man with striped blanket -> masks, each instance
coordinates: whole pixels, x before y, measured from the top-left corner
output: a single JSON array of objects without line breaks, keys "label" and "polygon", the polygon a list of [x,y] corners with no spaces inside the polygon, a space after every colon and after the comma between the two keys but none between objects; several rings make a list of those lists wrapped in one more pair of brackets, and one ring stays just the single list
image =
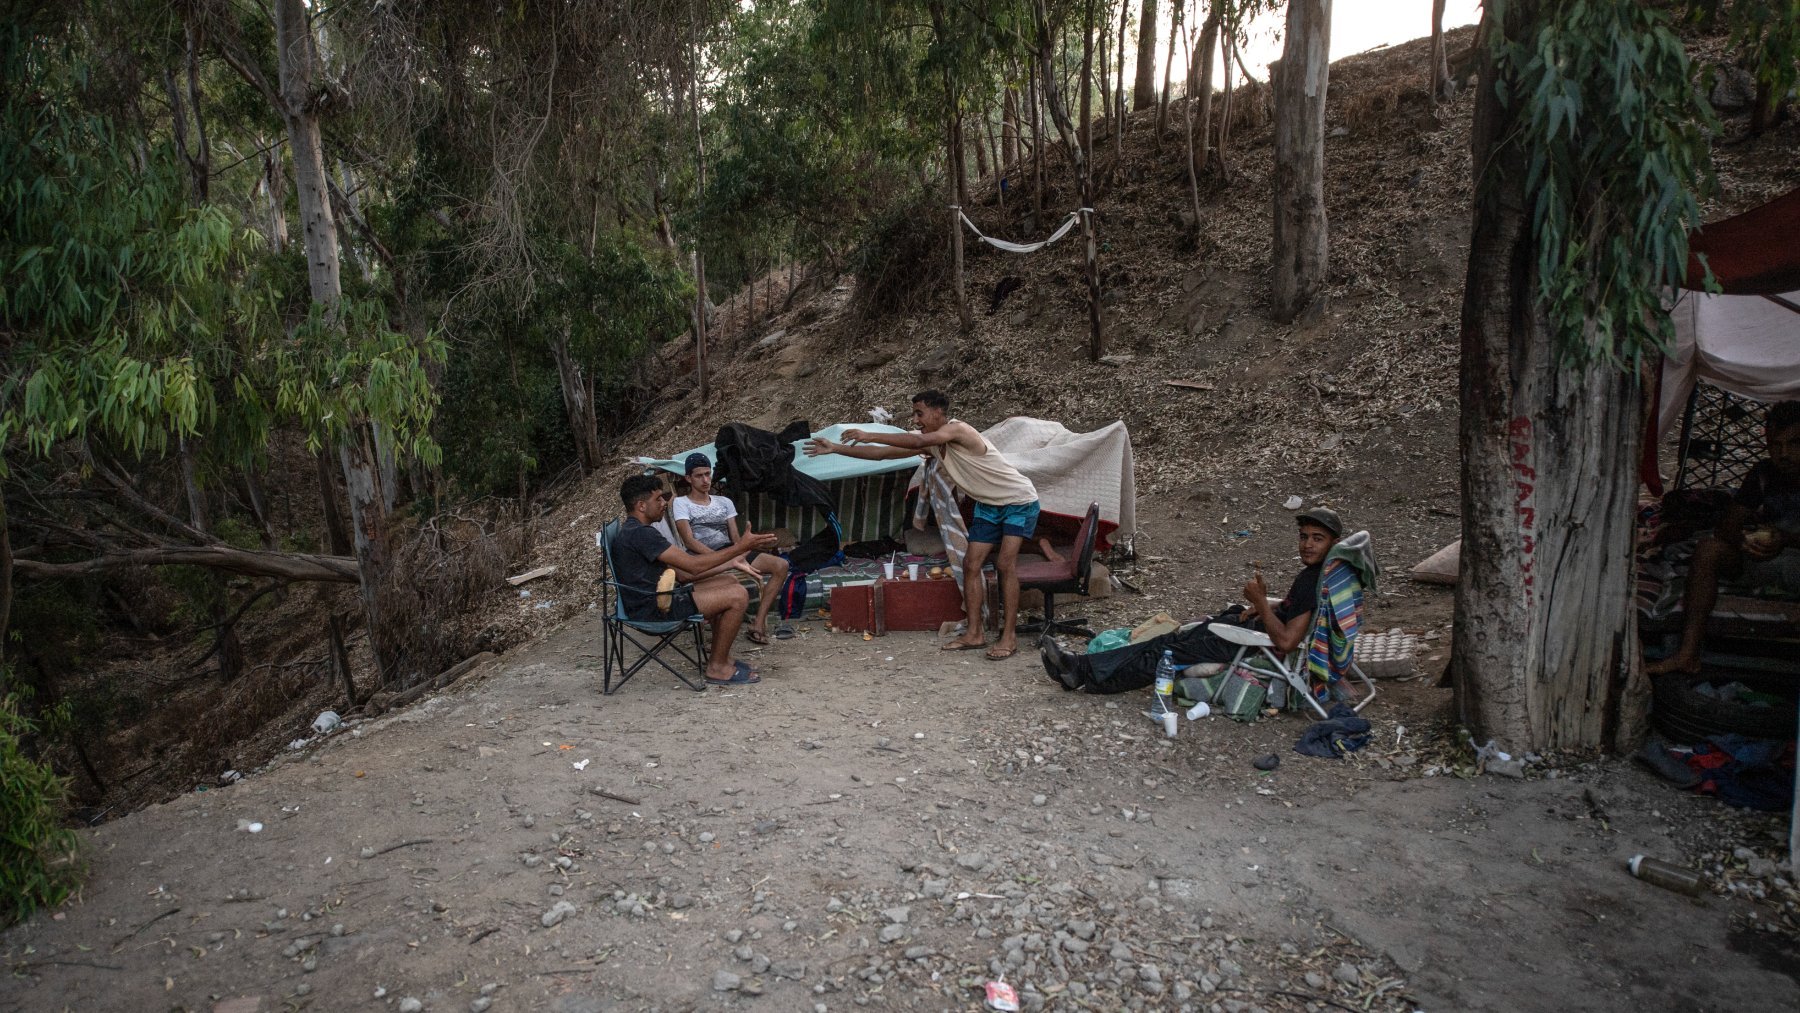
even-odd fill
[{"label": "man with striped blanket", "polygon": [[[1040,644],[1040,656],[1048,675],[1068,689],[1107,694],[1132,691],[1152,684],[1163,650],[1170,650],[1177,665],[1213,666],[1192,671],[1192,676],[1219,672],[1237,654],[1238,646],[1211,632],[1210,626],[1221,623],[1258,629],[1269,636],[1277,652],[1284,653],[1303,647],[1311,652],[1321,647],[1306,642],[1314,636],[1315,610],[1322,605],[1320,578],[1326,559],[1340,540],[1344,527],[1338,514],[1329,508],[1317,507],[1296,514],[1298,554],[1304,566],[1281,601],[1272,603],[1260,569],[1243,588],[1249,607],[1186,625],[1179,630],[1110,651],[1076,656],[1065,651],[1049,636]],[[1322,648],[1327,665],[1335,645],[1329,633]],[[1341,649],[1348,654],[1347,638]]]}]

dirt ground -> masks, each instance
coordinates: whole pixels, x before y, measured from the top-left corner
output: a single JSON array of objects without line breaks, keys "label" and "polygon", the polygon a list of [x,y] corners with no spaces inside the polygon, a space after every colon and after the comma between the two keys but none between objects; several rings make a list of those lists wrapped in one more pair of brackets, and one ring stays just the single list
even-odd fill
[{"label": "dirt ground", "polygon": [[[1684,897],[1630,878],[1622,863],[1638,851],[1684,863],[1741,846],[1775,857],[1785,824],[1675,791],[1627,762],[1564,763],[1520,780],[1454,777],[1449,694],[1430,678],[1384,683],[1371,748],[1336,762],[1292,753],[1304,718],[1189,722],[1172,742],[1140,714],[1146,699],[1063,693],[1028,652],[1003,663],[939,651],[926,633],[863,641],[814,621],[754,657],[766,676],[759,687],[693,694],[653,671],[602,698],[597,618],[586,612],[427,703],[344,729],[233,786],[191,793],[86,833],[92,877],[78,900],[1,935],[0,1010],[185,1010],[382,1009],[475,1010],[977,1008],[983,983],[1004,973],[1032,1009],[1763,1010],[1793,1003],[1800,966],[1788,937],[1755,929],[1780,913],[1745,894]],[[1444,637],[1449,593],[1393,578],[1383,588],[1371,621]],[[1276,571],[1286,535],[1271,528],[1211,552],[1192,600],[1257,558]],[[1153,591],[1094,604],[1103,624],[1185,604],[1183,595]],[[1185,496],[1147,498],[1146,527],[1166,526]],[[1283,762],[1266,775],[1248,761],[1269,751]]]}]

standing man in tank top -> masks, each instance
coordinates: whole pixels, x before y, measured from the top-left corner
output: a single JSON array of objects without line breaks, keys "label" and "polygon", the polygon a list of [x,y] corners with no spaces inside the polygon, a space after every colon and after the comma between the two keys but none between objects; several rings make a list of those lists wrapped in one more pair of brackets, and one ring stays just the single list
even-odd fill
[{"label": "standing man in tank top", "polygon": [[969,548],[963,571],[967,627],[963,635],[945,646],[946,650],[977,650],[985,646],[982,623],[985,583],[983,567],[992,555],[1003,600],[1003,620],[999,638],[985,654],[992,661],[1011,657],[1017,650],[1016,626],[1019,594],[1017,559],[1022,544],[1033,536],[1040,511],[1036,489],[980,432],[964,422],[947,418],[949,399],[937,390],[925,390],[912,397],[913,417],[918,433],[877,433],[854,429],[844,431],[844,444],[814,437],[803,449],[810,456],[836,454],[869,460],[897,459],[924,454],[936,458],[953,484],[976,503],[968,535]]}]

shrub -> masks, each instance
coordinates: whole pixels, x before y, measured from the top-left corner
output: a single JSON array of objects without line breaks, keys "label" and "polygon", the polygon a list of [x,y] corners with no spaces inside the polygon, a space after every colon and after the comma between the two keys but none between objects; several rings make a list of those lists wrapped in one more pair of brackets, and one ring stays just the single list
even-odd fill
[{"label": "shrub", "polygon": [[25,753],[23,740],[33,732],[30,722],[20,715],[11,696],[0,697],[0,928],[23,919],[38,908],[59,905],[77,885],[80,873],[75,833],[59,825],[58,816],[64,797],[65,781]]}]

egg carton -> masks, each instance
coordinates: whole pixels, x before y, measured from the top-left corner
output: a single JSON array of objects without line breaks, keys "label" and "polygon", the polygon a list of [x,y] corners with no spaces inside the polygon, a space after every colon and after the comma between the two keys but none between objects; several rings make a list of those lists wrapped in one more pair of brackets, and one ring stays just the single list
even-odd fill
[{"label": "egg carton", "polygon": [[1409,678],[1417,675],[1417,658],[1421,639],[1396,628],[1383,633],[1364,633],[1358,636],[1355,643],[1354,658],[1358,666],[1373,679]]}]

